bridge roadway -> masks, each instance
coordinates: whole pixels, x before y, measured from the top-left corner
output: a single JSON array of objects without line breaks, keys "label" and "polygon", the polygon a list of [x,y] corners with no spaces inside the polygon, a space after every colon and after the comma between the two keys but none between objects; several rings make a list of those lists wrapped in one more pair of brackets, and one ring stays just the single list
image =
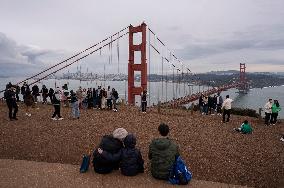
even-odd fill
[{"label": "bridge roadway", "polygon": [[239,83],[236,83],[225,85],[220,86],[216,88],[216,87],[207,90],[202,92],[198,92],[198,93],[186,96],[162,103],[161,104],[160,106],[163,107],[168,107],[175,108],[182,105],[188,104],[191,102],[198,100],[201,95],[209,96],[210,95],[227,90],[233,88],[237,88],[245,84],[246,83],[237,82]]}]

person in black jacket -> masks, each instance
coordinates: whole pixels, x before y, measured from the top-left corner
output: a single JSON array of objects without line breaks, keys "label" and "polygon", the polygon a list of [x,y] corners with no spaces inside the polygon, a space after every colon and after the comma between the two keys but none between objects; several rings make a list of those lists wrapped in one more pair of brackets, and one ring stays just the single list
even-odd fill
[{"label": "person in black jacket", "polygon": [[51,103],[53,103],[53,98],[54,90],[51,88],[50,87],[48,94],[48,95],[50,99]]},{"label": "person in black jacket", "polygon": [[99,146],[93,153],[93,163],[94,171],[100,174],[106,174],[112,172],[112,170],[118,170],[119,166],[119,160],[109,160],[103,157],[99,152],[100,149],[114,155],[120,152],[123,147],[123,142],[122,144],[123,139],[127,136],[128,132],[123,128],[117,128],[119,129],[115,129],[112,135],[104,135]]},{"label": "person in black jacket", "polygon": [[139,173],[143,173],[144,171],[144,161],[142,158],[142,157],[141,153],[139,149],[135,148],[136,142],[136,138],[133,134],[129,134],[124,140],[124,146],[126,147],[121,150],[121,154],[120,161],[121,159],[120,168],[122,174],[128,176],[134,176],[138,174]]},{"label": "person in black jacket", "polygon": [[105,158],[111,161],[117,161],[117,160],[121,161],[120,164],[120,169],[122,174],[126,176],[134,176],[138,174],[139,173],[143,173],[144,171],[144,161],[141,154],[140,150],[135,148],[136,142],[136,137],[132,134],[130,134],[126,136],[124,140],[124,144],[125,148],[122,148],[121,151],[116,154],[113,155],[107,152],[100,149],[98,150],[101,155]]},{"label": "person in black jacket", "polygon": [[[17,112],[18,112],[18,108],[15,96],[15,92],[13,87],[12,86],[8,84],[6,87],[6,91],[4,93],[4,97],[6,101],[9,111],[9,117],[11,121],[16,120],[18,120],[16,116]],[[13,110],[14,108],[14,112]]]},{"label": "person in black jacket", "polygon": [[32,88],[32,94],[34,98],[35,103],[37,103],[37,98],[39,95],[39,87],[35,84]]}]

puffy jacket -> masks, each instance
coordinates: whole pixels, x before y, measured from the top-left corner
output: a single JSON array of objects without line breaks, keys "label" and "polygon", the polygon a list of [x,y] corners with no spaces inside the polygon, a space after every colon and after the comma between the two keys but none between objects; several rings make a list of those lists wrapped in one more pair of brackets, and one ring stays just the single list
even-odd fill
[{"label": "puffy jacket", "polygon": [[148,156],[151,161],[151,173],[154,178],[161,179],[168,179],[169,173],[170,168],[171,168],[175,161],[175,157],[179,155],[178,148],[178,147],[174,142],[167,138],[158,138],[153,140],[149,147],[149,151]]},{"label": "puffy jacket", "polygon": [[133,134],[129,134],[124,140],[124,145],[126,147],[122,149],[121,154],[121,158],[120,156],[121,161],[120,165],[121,171],[122,174],[128,176],[132,176],[136,175],[141,172],[141,173],[144,172],[144,161],[142,158],[142,156],[139,150],[135,148],[136,143],[136,139],[134,135]]},{"label": "puffy jacket", "polygon": [[115,138],[114,139],[111,135],[107,135],[103,137],[99,146],[99,148],[111,154],[118,154],[118,159],[114,160],[110,160],[103,155],[99,154],[97,150],[97,148],[93,153],[93,164],[95,172],[102,174],[106,174],[111,172],[114,169],[118,169],[119,165],[119,157],[121,150],[123,147],[123,145],[121,141]]},{"label": "puffy jacket", "polygon": [[274,105],[273,103],[272,108],[272,113],[279,113],[277,112],[281,111],[281,109],[280,104],[278,108],[275,103]]}]

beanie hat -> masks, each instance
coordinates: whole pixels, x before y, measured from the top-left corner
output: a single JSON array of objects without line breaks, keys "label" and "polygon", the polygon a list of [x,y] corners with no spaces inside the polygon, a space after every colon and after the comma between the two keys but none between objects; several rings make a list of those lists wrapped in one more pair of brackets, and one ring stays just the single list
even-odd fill
[{"label": "beanie hat", "polygon": [[114,130],[113,133],[113,137],[119,139],[119,140],[123,140],[128,134],[128,132],[123,128],[118,128]]}]

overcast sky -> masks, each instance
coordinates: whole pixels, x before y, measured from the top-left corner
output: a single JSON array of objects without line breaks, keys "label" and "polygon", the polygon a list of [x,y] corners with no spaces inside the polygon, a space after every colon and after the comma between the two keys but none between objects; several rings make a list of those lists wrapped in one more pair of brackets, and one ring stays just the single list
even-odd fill
[{"label": "overcast sky", "polygon": [[[0,75],[20,75],[27,76],[60,61],[69,56],[84,49],[127,26],[131,24],[135,26],[144,21],[183,63],[194,72],[204,72],[220,70],[239,69],[239,63],[247,63],[247,71],[284,71],[284,0],[180,0],[176,1],[170,0],[145,0],[141,1],[121,0],[104,1],[100,0],[46,0],[42,1],[36,0],[0,0]],[[99,72],[103,71],[103,65],[106,65],[106,71],[116,73],[118,69],[117,56],[117,42],[113,46],[113,62],[108,62],[109,50],[102,51],[102,55],[96,54],[79,62],[84,69],[88,67],[90,71]],[[120,63],[119,68],[121,72],[127,72],[128,55],[127,46],[127,36],[120,40]],[[151,73],[161,71],[161,58],[151,50]],[[152,38],[152,43],[165,53],[165,49],[159,48],[158,42]],[[71,71],[76,69],[76,65],[70,68]]]}]

